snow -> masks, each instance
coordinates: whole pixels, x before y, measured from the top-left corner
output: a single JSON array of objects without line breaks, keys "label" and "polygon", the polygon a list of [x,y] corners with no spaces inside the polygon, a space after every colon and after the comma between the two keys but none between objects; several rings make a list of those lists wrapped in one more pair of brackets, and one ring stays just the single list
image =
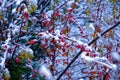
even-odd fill
[{"label": "snow", "polygon": [[33,55],[33,50],[31,48],[27,47],[25,49],[29,54]]},{"label": "snow", "polygon": [[3,2],[1,6],[2,7],[4,7],[6,2],[6,0],[3,0]]},{"label": "snow", "polygon": [[71,6],[74,2],[74,0],[71,0],[67,2],[67,6]]},{"label": "snow", "polygon": [[18,5],[24,0],[14,0],[16,1],[16,5]]},{"label": "snow", "polygon": [[46,12],[46,17],[48,21],[50,21],[49,17],[50,19],[54,11],[52,10],[50,10]]},{"label": "snow", "polygon": [[2,69],[5,67],[4,64],[6,59],[1,57],[2,63],[1,61],[0,65]]},{"label": "snow", "polygon": [[60,30],[55,30],[56,37],[57,36],[61,35],[60,34]]},{"label": "snow", "polygon": [[94,25],[95,24],[91,23],[89,24],[89,28],[93,29],[92,30],[90,30],[94,32],[95,30]]},{"label": "snow", "polygon": [[20,27],[18,26],[16,26],[12,32],[14,33],[12,34],[15,34],[19,32],[20,31]]},{"label": "snow", "polygon": [[108,59],[104,57],[95,57],[93,58],[85,55],[88,54],[86,52],[82,52],[81,57],[83,59],[89,62],[96,62],[105,66],[106,66],[111,69],[116,70],[117,70],[117,66],[114,64],[110,63]]},{"label": "snow", "polygon": [[37,2],[39,1],[36,0],[29,0],[29,4],[36,6],[37,6]]},{"label": "snow", "polygon": [[114,60],[120,61],[120,54],[117,52],[113,52],[112,51],[111,56],[113,59]]},{"label": "snow", "polygon": [[16,11],[16,8],[12,9],[12,13],[13,15]]},{"label": "snow", "polygon": [[49,72],[49,68],[48,70],[45,65],[42,65],[39,71],[39,75],[40,73],[41,75],[46,77],[48,79],[52,79],[52,75],[50,71]]},{"label": "snow", "polygon": [[[91,66],[95,63],[99,63],[94,68],[102,67],[101,66],[107,66],[109,71],[109,69],[117,70],[117,66],[116,65],[112,63],[112,60],[118,61],[119,63],[120,59],[120,55],[119,52],[120,48],[117,46],[120,40],[120,30],[116,30],[113,32],[115,32],[114,40],[107,37],[107,38],[102,37],[98,32],[97,36],[101,37],[100,39],[96,41],[96,48],[87,45],[86,43],[87,43],[93,39],[93,36],[95,29],[93,24],[97,22],[98,25],[102,25],[101,28],[102,32],[107,28],[109,28],[113,23],[114,25],[114,20],[115,20],[111,14],[112,14],[113,9],[115,5],[111,5],[111,3],[108,3],[108,0],[102,1],[102,5],[100,5],[100,8],[103,8],[103,12],[99,12],[98,18],[102,18],[98,20],[93,17],[95,17],[96,18],[97,10],[98,5],[93,3],[95,2],[94,1],[90,3],[86,3],[86,0],[78,0],[78,2],[75,2],[75,0],[58,0],[58,4],[57,4],[52,0],[50,5],[46,6],[44,10],[43,11],[45,14],[44,18],[45,17],[48,22],[52,19],[54,21],[54,23],[51,27],[51,25],[47,27],[42,27],[42,29],[47,32],[40,32],[41,31],[41,26],[40,28],[41,23],[34,23],[30,28],[28,22],[24,17],[23,19],[23,24],[20,15],[24,15],[21,13],[28,12],[29,7],[33,8],[32,7],[36,8],[37,6],[38,0],[27,0],[27,4],[21,3],[21,2],[25,0],[0,0],[2,1],[2,5],[0,7],[1,13],[0,11],[1,17],[3,17],[0,22],[5,29],[7,28],[8,29],[2,32],[5,32],[5,41],[1,41],[0,43],[2,48],[4,48],[5,49],[1,50],[0,51],[4,55],[0,57],[1,59],[0,67],[3,69],[5,68],[6,61],[9,56],[8,52],[11,50],[13,51],[13,47],[10,46],[14,46],[17,44],[19,45],[29,53],[32,55],[34,54],[32,49],[29,47],[32,45],[28,46],[24,46],[27,44],[21,44],[21,42],[19,42],[19,40],[24,39],[28,42],[30,37],[31,37],[31,33],[34,33],[39,35],[39,37],[35,36],[36,40],[39,38],[40,42],[45,44],[46,43],[45,38],[47,38],[48,42],[49,43],[45,45],[48,47],[47,45],[52,43],[50,43],[53,38],[58,42],[55,46],[59,45],[63,47],[62,48],[66,47],[66,43],[75,50],[71,50],[67,47],[65,51],[69,53],[67,57],[62,55],[63,53],[62,49],[57,48],[56,53],[56,60],[57,60],[61,61],[57,63],[60,65],[55,65],[56,72],[64,69],[67,65],[63,65],[63,59],[67,59],[68,57],[68,62],[69,62],[73,59],[76,54],[80,52],[81,49],[76,49],[75,46],[76,45],[84,46],[86,51],[90,51],[90,55],[92,52],[97,55],[96,57],[86,56],[86,52],[81,53],[81,56],[76,60],[75,64],[79,63],[81,58],[86,62],[92,63],[93,64],[88,64],[84,67],[84,64],[75,66],[74,69],[72,68],[73,75],[72,76],[73,78],[76,77],[75,79],[77,80],[76,74],[75,76],[74,73],[83,76],[80,69],[86,67],[87,66],[87,70],[89,70]],[[53,77],[52,76],[49,69],[50,65],[45,66],[40,63],[39,63],[41,67],[39,71],[40,75],[44,75],[49,78]],[[62,18],[69,16],[69,12],[65,12],[68,10],[66,9],[72,9],[72,4],[76,3],[78,7],[71,12],[74,21],[69,23],[69,19],[68,22],[64,21],[62,21]],[[69,32],[66,37],[63,33],[63,35],[60,34],[60,30],[64,29],[64,23],[66,22],[66,26],[70,27],[70,32]],[[30,12],[29,16],[29,20],[33,21],[35,19],[42,20],[40,16],[41,14],[34,13],[32,16]],[[10,17],[13,19],[11,19],[13,23],[8,23],[9,21],[7,18],[9,14],[9,8],[6,8],[10,6],[12,5],[12,14],[14,14],[14,17]],[[21,25],[25,25],[29,27],[27,31],[21,30],[26,34],[21,34],[19,35],[20,28],[22,28]],[[112,48],[111,48],[111,52],[110,57],[111,55],[112,59],[109,59],[106,58],[108,52],[104,46],[110,48],[108,47],[114,47]],[[57,19],[53,19],[52,18],[53,13],[58,9],[60,15]],[[23,4],[25,8],[17,14],[16,9],[19,7],[23,6]],[[55,27],[53,33],[49,33],[48,28],[52,28],[54,24]],[[86,9],[90,9],[90,15],[86,16],[85,11]],[[45,56],[47,62],[47,59],[51,65],[53,61],[49,61],[50,60],[48,56],[47,57]],[[26,64],[26,67],[33,69],[31,63],[30,65]],[[41,10],[44,5],[40,5],[40,6],[37,11]],[[18,36],[19,38],[18,42],[18,44],[16,40],[13,40]],[[95,51],[98,51],[101,46],[101,53]],[[40,1],[39,3],[41,4],[42,1],[48,1],[46,0],[39,0]],[[4,26],[4,21],[7,25],[11,25],[9,26]],[[55,7],[54,10],[52,8],[55,3]],[[111,23],[108,26],[107,21]],[[82,78],[78,80],[87,80]],[[96,4],[99,0],[95,0]],[[33,15],[37,17],[33,19]],[[86,36],[87,34],[88,38],[81,36]],[[15,52],[16,53],[18,49],[18,46]],[[88,22],[92,20],[92,23]],[[40,62],[44,63],[44,60]],[[97,21],[94,22],[94,20],[97,20]],[[112,45],[112,46],[110,44],[111,41]],[[32,32],[28,32],[31,30]],[[116,52],[116,48],[118,49]],[[65,79],[63,76],[63,80]],[[55,74],[56,78],[57,78],[58,74],[57,77]],[[31,29],[34,28],[34,30]],[[15,42],[15,44],[12,43]],[[12,54],[11,55],[14,57]]]}]

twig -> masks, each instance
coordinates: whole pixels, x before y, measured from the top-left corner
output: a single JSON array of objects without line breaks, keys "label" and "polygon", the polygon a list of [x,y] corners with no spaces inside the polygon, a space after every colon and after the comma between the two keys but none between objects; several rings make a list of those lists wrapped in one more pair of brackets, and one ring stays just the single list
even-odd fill
[{"label": "twig", "polygon": [[43,6],[42,10],[39,12],[42,13],[47,6],[49,4],[50,0],[48,0],[45,6]]}]

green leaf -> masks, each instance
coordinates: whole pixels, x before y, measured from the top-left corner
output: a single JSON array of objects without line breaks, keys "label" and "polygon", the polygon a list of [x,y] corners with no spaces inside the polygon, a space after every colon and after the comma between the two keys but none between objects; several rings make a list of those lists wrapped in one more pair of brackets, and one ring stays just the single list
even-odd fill
[{"label": "green leaf", "polygon": [[90,0],[87,0],[88,3],[90,3]]},{"label": "green leaf", "polygon": [[76,2],[78,2],[78,0],[73,0]]},{"label": "green leaf", "polygon": [[87,17],[90,13],[90,10],[87,9],[85,13],[86,13]]},{"label": "green leaf", "polygon": [[55,0],[55,3],[58,4],[58,0]]},{"label": "green leaf", "polygon": [[108,0],[112,3],[115,3],[117,1],[115,0]]},{"label": "green leaf", "polygon": [[26,25],[23,27],[26,32],[28,29],[28,27]]}]

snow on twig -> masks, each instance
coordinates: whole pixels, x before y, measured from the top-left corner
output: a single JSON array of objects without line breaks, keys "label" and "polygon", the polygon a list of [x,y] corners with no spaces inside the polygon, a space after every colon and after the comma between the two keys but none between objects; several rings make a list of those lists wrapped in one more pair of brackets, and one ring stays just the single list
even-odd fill
[{"label": "snow on twig", "polygon": [[[81,57],[82,58],[87,61],[90,62],[95,62],[102,65],[106,66],[111,69],[116,70],[117,66],[111,63],[110,63],[108,59],[104,57],[100,57],[98,56],[94,57],[86,56],[87,52],[82,52]],[[76,42],[80,45],[86,46],[85,47],[85,49],[90,49],[88,50],[92,51],[92,48],[86,44],[81,41],[75,40],[77,39],[69,38],[68,38],[64,36],[64,38],[65,38],[71,41]],[[38,33],[42,35],[42,39],[43,37],[46,38],[56,38],[54,39],[59,40],[59,37],[51,34],[50,33],[42,32],[40,33]],[[98,52],[95,52],[95,54],[98,54]],[[61,34],[61,36],[62,36],[62,35]]]},{"label": "snow on twig", "polygon": [[4,54],[3,59],[1,56],[2,62],[0,64],[1,68],[4,68],[5,66],[5,62],[7,57],[8,49],[10,48],[9,43],[11,41],[10,32],[8,35],[8,39],[4,42],[6,43],[1,46],[3,47],[7,46],[5,47],[7,48]]},{"label": "snow on twig", "polygon": [[0,63],[1,69],[1,70],[5,67],[5,63],[6,59],[8,56],[7,57],[8,51],[9,47],[10,48],[11,34],[14,35],[15,35],[16,31],[18,34],[20,30],[19,26],[17,26],[13,24],[11,24],[10,27],[14,28],[12,31],[10,30],[7,35],[7,38],[5,42],[2,46],[2,48],[5,48],[5,50],[3,58],[1,56],[2,62]]},{"label": "snow on twig", "polygon": [[88,54],[86,52],[82,52],[81,57],[83,59],[89,62],[95,62],[103,65],[106,66],[111,69],[116,70],[117,66],[114,64],[110,63],[108,59],[104,57],[98,57],[98,56],[93,58],[85,55]]}]

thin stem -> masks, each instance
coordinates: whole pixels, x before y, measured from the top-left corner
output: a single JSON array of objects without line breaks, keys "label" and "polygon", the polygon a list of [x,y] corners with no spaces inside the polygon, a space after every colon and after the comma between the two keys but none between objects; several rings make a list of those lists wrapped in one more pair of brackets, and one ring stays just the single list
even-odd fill
[{"label": "thin stem", "polygon": [[65,69],[56,80],[60,80],[60,79],[63,75],[73,63],[79,56],[82,52],[81,50],[72,60],[67,66]]}]

